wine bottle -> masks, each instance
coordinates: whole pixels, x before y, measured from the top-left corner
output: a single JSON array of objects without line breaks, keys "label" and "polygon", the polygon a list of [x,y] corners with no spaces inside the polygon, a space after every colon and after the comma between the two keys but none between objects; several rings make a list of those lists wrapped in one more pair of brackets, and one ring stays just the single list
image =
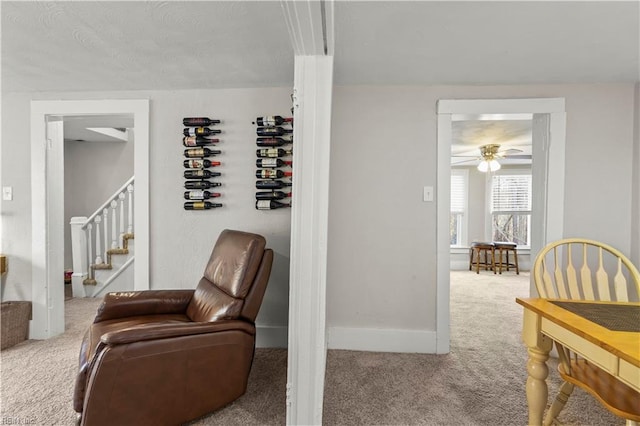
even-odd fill
[{"label": "wine bottle", "polygon": [[208,179],[206,178],[221,176],[221,172],[213,172],[209,170],[205,169],[199,169],[195,170],[184,170],[184,178],[187,179]]},{"label": "wine bottle", "polygon": [[212,119],[205,117],[184,117],[183,120],[183,125],[186,126],[196,127],[199,126],[208,126],[218,124],[221,122],[217,119]]},{"label": "wine bottle", "polygon": [[207,138],[195,136],[187,136],[183,138],[183,145],[188,147],[199,146],[209,145],[214,143],[218,143],[221,139],[213,138]]},{"label": "wine bottle", "polygon": [[213,187],[217,187],[221,186],[221,182],[212,182],[204,180],[198,180],[196,181],[185,181],[184,187],[187,189],[208,189]]},{"label": "wine bottle", "polygon": [[287,166],[291,166],[293,161],[287,161],[277,158],[263,158],[256,160],[256,166],[264,168],[273,168]]},{"label": "wine bottle", "polygon": [[293,121],[293,118],[284,118],[280,116],[265,116],[261,117],[257,117],[256,121],[251,123],[260,126],[275,126],[280,125],[285,123],[289,123]]},{"label": "wine bottle", "polygon": [[270,126],[268,127],[259,127],[255,130],[258,136],[280,136],[294,132],[292,129],[286,129],[282,127],[277,126]]},{"label": "wine bottle", "polygon": [[257,200],[255,205],[257,210],[270,210],[287,207],[292,207],[290,206],[292,205],[272,200]]},{"label": "wine bottle", "polygon": [[184,198],[188,200],[204,200],[212,198],[220,197],[221,195],[220,193],[205,191],[207,190],[193,190],[184,192]]},{"label": "wine bottle", "polygon": [[292,182],[286,182],[278,180],[259,180],[257,181],[256,182],[256,189],[281,189],[283,188],[292,186]]},{"label": "wine bottle", "polygon": [[184,157],[194,158],[193,157],[201,158],[213,156],[221,154],[221,150],[211,150],[205,147],[201,148],[196,148],[188,149],[184,150]]},{"label": "wine bottle", "polygon": [[218,203],[213,203],[206,201],[198,201],[194,202],[185,202],[184,205],[184,209],[187,210],[206,210],[214,208],[222,207],[222,204]]},{"label": "wine bottle", "polygon": [[282,157],[292,155],[292,150],[286,150],[278,148],[263,148],[256,150],[256,156],[262,158],[269,158]]},{"label": "wine bottle", "polygon": [[285,145],[293,142],[292,139],[286,138],[288,139],[278,137],[272,138],[258,137],[255,143],[259,146],[270,147],[276,147]]},{"label": "wine bottle", "polygon": [[222,130],[216,129],[212,129],[205,127],[187,127],[189,128],[184,128],[183,133],[186,136],[209,136],[215,134],[220,134]]},{"label": "wine bottle", "polygon": [[286,193],[282,191],[265,191],[263,192],[256,192],[255,196],[257,200],[279,200],[285,198],[291,197],[292,193],[290,192]]},{"label": "wine bottle", "polygon": [[260,169],[256,171],[256,177],[263,179],[274,179],[279,178],[288,177],[292,176],[292,172],[273,169]]},{"label": "wine bottle", "polygon": [[204,159],[194,159],[190,160],[184,160],[183,164],[185,168],[199,169],[202,168],[213,167],[221,165],[221,162],[216,161],[212,161]]}]

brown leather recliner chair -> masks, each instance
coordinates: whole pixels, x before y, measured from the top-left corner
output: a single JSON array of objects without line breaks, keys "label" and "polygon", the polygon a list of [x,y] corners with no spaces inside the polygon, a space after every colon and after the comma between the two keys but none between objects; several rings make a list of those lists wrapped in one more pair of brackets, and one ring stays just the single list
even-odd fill
[{"label": "brown leather recliner chair", "polygon": [[265,248],[265,239],[259,235],[226,229],[220,235],[196,290],[156,290],[107,294],[84,338],[80,352],[80,367],[74,394],[74,408],[80,415],[79,422],[83,425],[176,425],[205,415],[233,401],[245,393],[255,347],[255,319],[262,301],[271,270],[273,251]]}]

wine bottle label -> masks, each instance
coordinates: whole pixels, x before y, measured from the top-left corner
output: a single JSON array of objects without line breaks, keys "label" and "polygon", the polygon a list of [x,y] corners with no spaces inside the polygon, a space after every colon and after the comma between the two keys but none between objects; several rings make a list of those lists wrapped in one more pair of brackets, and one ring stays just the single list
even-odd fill
[{"label": "wine bottle label", "polygon": [[203,170],[197,170],[193,171],[185,173],[185,177],[187,178],[191,178],[191,177],[195,178],[200,177],[205,177],[205,171]]},{"label": "wine bottle label", "polygon": [[276,167],[278,166],[277,162],[277,158],[265,158],[267,159],[263,159],[261,162],[262,167]]},{"label": "wine bottle label", "polygon": [[264,126],[274,126],[277,124],[276,120],[274,116],[265,116],[262,121]]},{"label": "wine bottle label", "polygon": [[193,128],[195,135],[203,135],[207,134],[209,129],[205,129],[205,127],[198,127],[194,129]]},{"label": "wine bottle label", "polygon": [[196,190],[194,191],[189,191],[188,197],[191,199],[204,200],[204,191],[202,190]]},{"label": "wine bottle label", "polygon": [[188,167],[193,168],[203,168],[204,166],[204,162],[201,160],[188,160]]},{"label": "wine bottle label", "polygon": [[205,152],[203,148],[199,148],[197,149],[191,149],[185,150],[185,155],[188,157],[203,157],[205,156]]},{"label": "wine bottle label", "polygon": [[256,203],[256,207],[257,209],[266,210],[270,210],[271,208],[271,201],[269,200],[258,200]]},{"label": "wine bottle label", "polygon": [[197,146],[196,139],[196,137],[194,136],[188,136],[184,138],[183,139],[183,144],[186,146]]},{"label": "wine bottle label", "polygon": [[205,208],[205,203],[203,202],[194,202],[193,205],[193,209],[196,210],[204,210]]}]

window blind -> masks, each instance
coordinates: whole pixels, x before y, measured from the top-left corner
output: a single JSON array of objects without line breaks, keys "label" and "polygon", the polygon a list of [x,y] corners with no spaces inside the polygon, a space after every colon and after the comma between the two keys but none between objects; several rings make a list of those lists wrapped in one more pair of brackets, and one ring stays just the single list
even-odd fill
[{"label": "window blind", "polygon": [[450,208],[452,213],[464,213],[466,194],[466,188],[465,175],[461,174],[451,174],[451,206]]},{"label": "window blind", "polygon": [[501,174],[492,176],[492,211],[506,211],[510,212],[527,211],[531,211],[531,185],[532,179],[531,175],[520,174],[514,175]]}]

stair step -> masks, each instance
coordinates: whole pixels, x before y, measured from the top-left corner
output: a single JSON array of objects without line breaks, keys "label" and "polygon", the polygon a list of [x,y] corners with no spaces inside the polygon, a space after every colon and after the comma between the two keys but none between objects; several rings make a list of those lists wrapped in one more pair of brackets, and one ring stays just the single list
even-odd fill
[{"label": "stair step", "polygon": [[112,265],[108,263],[103,263],[101,264],[92,264],[91,267],[92,269],[97,270],[103,270],[112,269]]},{"label": "stair step", "polygon": [[117,248],[119,249],[111,249],[107,250],[107,254],[113,255],[116,254],[128,254],[129,252],[128,248],[121,248],[123,249]]}]

